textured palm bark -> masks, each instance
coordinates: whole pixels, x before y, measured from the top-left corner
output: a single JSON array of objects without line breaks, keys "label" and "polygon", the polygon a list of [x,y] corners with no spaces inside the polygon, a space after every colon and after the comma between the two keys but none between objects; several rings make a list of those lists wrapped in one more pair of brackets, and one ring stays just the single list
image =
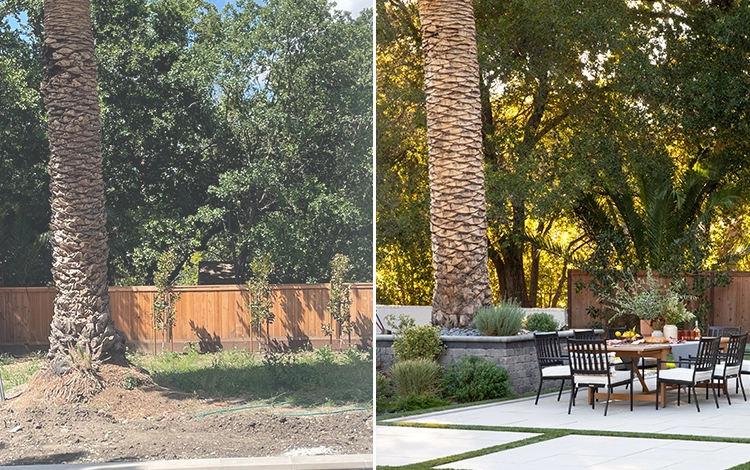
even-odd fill
[{"label": "textured palm bark", "polygon": [[108,256],[104,192],[97,83],[97,65],[94,54],[94,42],[90,16],[89,0],[44,0],[44,19],[45,35],[43,49],[44,70],[45,74],[42,88],[48,119],[48,132],[51,154],[49,166],[52,216],[51,222],[53,259],[52,274],[57,291],[51,328],[49,356],[55,373],[63,374],[73,365],[79,366],[102,355],[121,357],[124,352],[124,342],[111,317],[107,284],[107,260]]},{"label": "textured palm bark", "polygon": [[477,307],[490,304],[492,299],[488,270],[486,209],[482,152],[482,122],[475,24],[472,1],[464,0],[420,0],[419,10],[422,27],[422,42],[425,59],[425,81],[428,135],[430,191],[431,201],[430,214],[435,285],[433,300],[432,323],[448,327],[469,327],[472,323],[473,314]]}]

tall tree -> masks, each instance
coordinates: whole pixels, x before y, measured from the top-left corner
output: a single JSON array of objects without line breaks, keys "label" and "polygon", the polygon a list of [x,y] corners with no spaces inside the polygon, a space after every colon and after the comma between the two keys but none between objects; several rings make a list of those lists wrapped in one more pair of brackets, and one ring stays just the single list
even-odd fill
[{"label": "tall tree", "polygon": [[51,327],[49,356],[53,371],[60,376],[68,373],[73,366],[86,371],[94,358],[120,356],[124,354],[124,341],[111,319],[107,282],[107,240],[102,163],[96,62],[89,0],[46,0],[44,6],[44,41],[43,52],[44,74],[42,89],[48,120],[48,134],[51,155],[49,164],[52,218],[53,279],[57,290]]},{"label": "tall tree", "polygon": [[482,160],[482,124],[475,23],[472,1],[422,0],[419,4],[424,58],[430,185],[430,219],[435,285],[433,300],[432,323],[447,327],[468,327],[472,322],[473,314],[477,307],[491,303],[492,296],[487,265],[487,228],[483,165]]},{"label": "tall tree", "polygon": [[417,3],[398,0],[378,0],[377,5],[377,60],[377,91],[376,114],[377,143],[376,170],[377,229],[376,236],[377,262],[377,303],[399,305],[430,305],[433,297],[434,278],[430,246],[429,209],[429,183],[427,167],[427,140],[423,72],[423,61]]}]

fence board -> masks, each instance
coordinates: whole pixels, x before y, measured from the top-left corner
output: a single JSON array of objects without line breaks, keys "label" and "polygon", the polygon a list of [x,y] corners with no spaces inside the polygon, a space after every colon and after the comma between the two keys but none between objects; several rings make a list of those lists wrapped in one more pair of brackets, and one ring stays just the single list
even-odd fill
[{"label": "fence board", "polygon": [[[740,326],[743,331],[750,331],[750,272],[736,271],[729,271],[732,281],[728,286],[709,289],[706,294],[709,300],[713,300],[713,308],[708,314],[708,325]],[[570,270],[568,277],[568,309],[569,327],[574,328],[585,328],[591,325],[592,320],[585,311],[589,306],[598,307],[602,306],[588,288],[582,289],[579,293],[576,288],[578,281],[583,282],[585,286],[593,277],[585,272],[578,270]]]},{"label": "fence board", "polygon": [[[181,295],[176,305],[177,316],[173,334],[175,351],[180,351],[190,343],[209,350],[218,347],[247,347],[258,350],[259,340],[250,328],[250,319],[245,307],[250,296],[244,285],[223,285],[218,286],[181,286],[176,289]],[[271,339],[280,347],[319,346],[330,344],[335,348],[348,348],[348,338],[329,338],[323,335],[322,325],[332,323],[326,308],[329,298],[328,284],[304,285],[271,285],[275,320],[270,329]],[[0,288],[0,347],[47,347],[53,310],[54,291],[49,288]],[[161,350],[161,333],[154,332],[151,320],[152,306],[156,288],[148,286],[133,287],[109,287],[111,312],[116,326],[124,335],[130,347],[146,352],[153,351],[156,337],[157,350]],[[372,343],[373,288],[371,283],[353,284],[350,292],[352,300],[351,310],[353,327],[352,344],[368,346]]]}]

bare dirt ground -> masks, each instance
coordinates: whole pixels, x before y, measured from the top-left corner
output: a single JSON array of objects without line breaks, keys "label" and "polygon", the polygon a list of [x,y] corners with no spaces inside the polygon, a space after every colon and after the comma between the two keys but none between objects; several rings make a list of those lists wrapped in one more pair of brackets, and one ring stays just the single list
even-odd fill
[{"label": "bare dirt ground", "polygon": [[[231,411],[226,409],[242,407],[240,403],[212,402],[156,385],[145,374],[121,367],[104,365],[100,373],[105,389],[82,403],[65,403],[44,398],[44,383],[32,379],[28,388],[20,387],[6,392],[8,400],[0,405],[0,465],[19,465],[239,457],[340,454],[369,454],[373,452],[373,416],[371,410],[355,411],[294,409],[286,406],[264,407]],[[130,389],[126,378],[137,376],[139,384]],[[308,416],[288,416],[292,414],[308,414]],[[195,417],[212,411],[216,413]]]}]

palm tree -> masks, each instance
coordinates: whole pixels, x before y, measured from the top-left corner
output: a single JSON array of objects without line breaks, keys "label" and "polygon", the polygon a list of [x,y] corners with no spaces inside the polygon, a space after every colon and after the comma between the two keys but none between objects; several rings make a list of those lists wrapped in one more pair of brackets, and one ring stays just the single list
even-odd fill
[{"label": "palm tree", "polygon": [[491,303],[492,295],[489,283],[487,245],[487,228],[481,129],[482,125],[475,23],[472,1],[466,0],[420,0],[419,5],[423,46],[428,136],[430,193],[430,219],[435,286],[433,298],[432,323],[446,327],[469,327],[476,307]]},{"label": "palm tree", "polygon": [[690,254],[686,247],[698,236],[707,236],[711,215],[717,207],[728,207],[739,197],[738,188],[725,184],[728,168],[720,162],[695,164],[677,179],[671,172],[657,171],[635,175],[635,183],[632,187],[625,183],[628,179],[623,173],[599,180],[598,191],[586,193],[579,201],[576,213],[590,239],[595,241],[602,233],[619,242],[612,245],[621,264],[643,269],[661,270],[668,266],[674,271],[687,268]]},{"label": "palm tree", "polygon": [[61,376],[74,367],[86,371],[102,357],[121,356],[124,352],[124,342],[111,317],[107,284],[107,233],[105,227],[104,192],[97,83],[97,64],[95,59],[89,0],[44,0],[44,44],[43,48],[44,76],[42,88],[48,119],[48,135],[51,153],[50,165],[52,252],[53,259],[52,274],[57,292],[51,326],[49,358],[54,372]]}]

